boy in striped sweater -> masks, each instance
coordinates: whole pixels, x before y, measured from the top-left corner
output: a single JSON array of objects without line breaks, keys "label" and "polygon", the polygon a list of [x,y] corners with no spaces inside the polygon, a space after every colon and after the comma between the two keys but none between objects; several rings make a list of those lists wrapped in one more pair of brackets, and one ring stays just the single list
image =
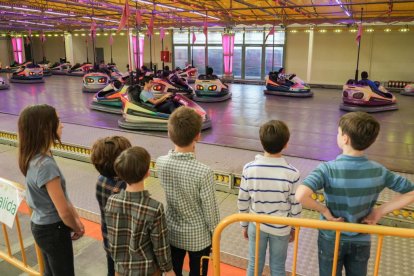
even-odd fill
[{"label": "boy in striped sweater", "polygon": [[[303,182],[297,190],[296,197],[306,208],[313,209],[321,213],[321,219],[332,221],[342,221],[354,223],[361,223],[376,224],[382,216],[394,210],[402,207],[414,201],[413,183],[401,176],[393,173],[381,165],[366,158],[364,152],[377,138],[380,128],[379,122],[369,114],[361,112],[352,112],[341,117],[338,128],[337,143],[342,152],[335,160],[320,164]],[[362,276],[367,274],[367,266],[370,255],[370,235],[351,232],[342,232],[337,267],[337,275],[342,275],[342,270],[345,266],[346,276]],[[334,231],[320,230],[318,240],[319,268],[320,276],[331,275],[332,271],[335,237]],[[402,194],[374,209],[375,204],[380,193],[385,187]],[[324,190],[326,205],[321,204],[311,198],[312,193],[322,189]]]},{"label": "boy in striped sweater", "polygon": [[[259,134],[264,151],[264,155],[257,155],[254,161],[247,163],[244,167],[238,198],[238,208],[240,213],[265,214],[274,216],[289,217],[296,217],[300,215],[302,207],[295,199],[295,192],[299,183],[300,175],[299,171],[288,163],[282,156],[282,150],[286,148],[290,135],[288,127],[283,121],[272,120],[261,126]],[[269,257],[269,263],[272,276],[279,275],[286,276],[285,265],[289,240],[293,241],[293,233],[294,229],[289,226],[283,225],[260,224],[260,230],[258,270],[258,275],[262,275],[267,247],[269,245],[270,256]],[[247,275],[254,275],[256,228],[255,223],[241,222],[242,232],[245,238],[249,240],[249,263],[247,271]]]}]

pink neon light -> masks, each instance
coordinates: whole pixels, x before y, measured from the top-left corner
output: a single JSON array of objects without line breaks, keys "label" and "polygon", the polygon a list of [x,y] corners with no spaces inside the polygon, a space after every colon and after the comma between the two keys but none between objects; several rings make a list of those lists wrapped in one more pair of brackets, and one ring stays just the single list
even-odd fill
[{"label": "pink neon light", "polygon": [[224,74],[227,75],[232,75],[233,67],[234,44],[234,42],[235,34],[223,34],[222,37],[223,54],[224,60]]},{"label": "pink neon light", "polygon": [[23,46],[22,48],[23,43],[23,39],[21,38],[13,37],[12,39],[12,43],[14,58],[15,61],[19,63],[23,63],[23,53],[22,55]]},{"label": "pink neon light", "polygon": [[144,37],[139,37],[139,51],[140,49],[139,58],[139,65],[138,62],[137,48],[136,41],[136,36],[133,36],[131,37],[132,41],[134,54],[134,58],[136,67],[141,67],[143,64],[144,45]]}]

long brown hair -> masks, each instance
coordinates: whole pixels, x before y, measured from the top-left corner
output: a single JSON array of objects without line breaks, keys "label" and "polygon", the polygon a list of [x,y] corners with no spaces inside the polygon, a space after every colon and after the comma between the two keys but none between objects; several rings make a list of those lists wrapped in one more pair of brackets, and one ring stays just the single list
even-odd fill
[{"label": "long brown hair", "polygon": [[49,149],[51,145],[57,142],[61,143],[57,133],[59,122],[55,108],[45,104],[40,105],[27,106],[20,114],[18,122],[19,146],[19,167],[24,176],[26,176],[30,160],[36,155],[40,153],[45,154]]}]

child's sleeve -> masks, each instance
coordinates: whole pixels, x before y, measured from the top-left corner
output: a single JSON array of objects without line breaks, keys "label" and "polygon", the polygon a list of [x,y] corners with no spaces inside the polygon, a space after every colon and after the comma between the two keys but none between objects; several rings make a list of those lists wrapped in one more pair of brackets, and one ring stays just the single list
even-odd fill
[{"label": "child's sleeve", "polygon": [[[249,209],[251,198],[249,192],[248,184],[246,178],[246,170],[244,169],[242,174],[238,197],[237,205],[238,207],[239,213],[249,213]],[[249,223],[247,222],[240,222],[241,226],[243,227],[247,227]]]},{"label": "child's sleeve", "polygon": [[392,172],[387,169],[386,168],[386,172],[385,183],[386,187],[394,191],[402,194],[410,192],[414,190],[414,185],[412,182],[398,174]]},{"label": "child's sleeve", "polygon": [[302,184],[306,186],[315,192],[324,188],[326,181],[325,182],[326,171],[326,167],[325,163],[321,163],[318,167],[309,174],[304,180]]},{"label": "child's sleeve", "polygon": [[302,206],[297,200],[295,196],[296,192],[297,189],[300,183],[300,173],[298,172],[294,177],[292,187],[289,194],[288,199],[291,205],[290,216],[293,217],[300,217],[301,212],[302,210]]},{"label": "child's sleeve", "polygon": [[156,256],[156,261],[159,267],[162,272],[166,272],[172,270],[172,263],[170,247],[168,237],[168,230],[165,216],[163,206],[161,203],[157,213],[157,217],[154,219],[154,223],[151,230],[151,239],[153,247],[155,258]]},{"label": "child's sleeve", "polygon": [[202,208],[204,215],[205,221],[210,231],[213,232],[215,228],[218,224],[220,220],[219,208],[216,199],[215,192],[214,173],[209,169],[202,181],[205,183],[201,183],[200,196]]}]

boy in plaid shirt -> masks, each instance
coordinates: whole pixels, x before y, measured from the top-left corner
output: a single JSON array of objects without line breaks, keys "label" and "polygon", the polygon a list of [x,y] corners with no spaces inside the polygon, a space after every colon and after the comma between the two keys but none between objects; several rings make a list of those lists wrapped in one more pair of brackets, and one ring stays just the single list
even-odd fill
[{"label": "boy in plaid shirt", "polygon": [[96,197],[98,202],[101,215],[101,228],[105,250],[107,254],[107,270],[108,268],[107,276],[115,276],[114,262],[108,250],[107,228],[106,224],[104,211],[108,198],[113,194],[118,193],[127,187],[125,181],[118,179],[114,170],[114,164],[115,160],[120,154],[124,150],[132,146],[127,138],[120,136],[110,136],[112,137],[101,138],[94,143],[92,148],[91,161],[100,174],[97,181],[96,188]]},{"label": "boy in plaid shirt", "polygon": [[115,262],[115,270],[117,274],[124,276],[159,275],[163,272],[165,276],[175,276],[172,267],[170,248],[168,242],[168,232],[163,207],[161,203],[151,198],[148,191],[144,190],[144,181],[149,175],[150,156],[144,148],[138,147],[133,147],[122,152],[115,162],[115,170],[118,176],[127,182],[127,188],[119,193],[111,196],[108,200],[105,210],[105,214],[107,225],[109,245],[109,250]]},{"label": "boy in plaid shirt", "polygon": [[[201,135],[202,119],[194,110],[186,107],[180,107],[173,112],[168,121],[168,133],[175,146],[174,150],[170,150],[168,155],[159,157],[156,163],[161,184],[165,190],[167,205],[167,220],[170,236],[170,243],[174,269],[177,276],[181,276],[184,257],[188,251],[190,259],[190,276],[200,275],[200,261],[203,256],[209,256],[211,248],[211,236],[220,219],[218,207],[215,196],[215,188],[213,171],[208,167],[195,159],[195,146]],[[208,262],[203,262],[202,275],[207,275]]]}]

